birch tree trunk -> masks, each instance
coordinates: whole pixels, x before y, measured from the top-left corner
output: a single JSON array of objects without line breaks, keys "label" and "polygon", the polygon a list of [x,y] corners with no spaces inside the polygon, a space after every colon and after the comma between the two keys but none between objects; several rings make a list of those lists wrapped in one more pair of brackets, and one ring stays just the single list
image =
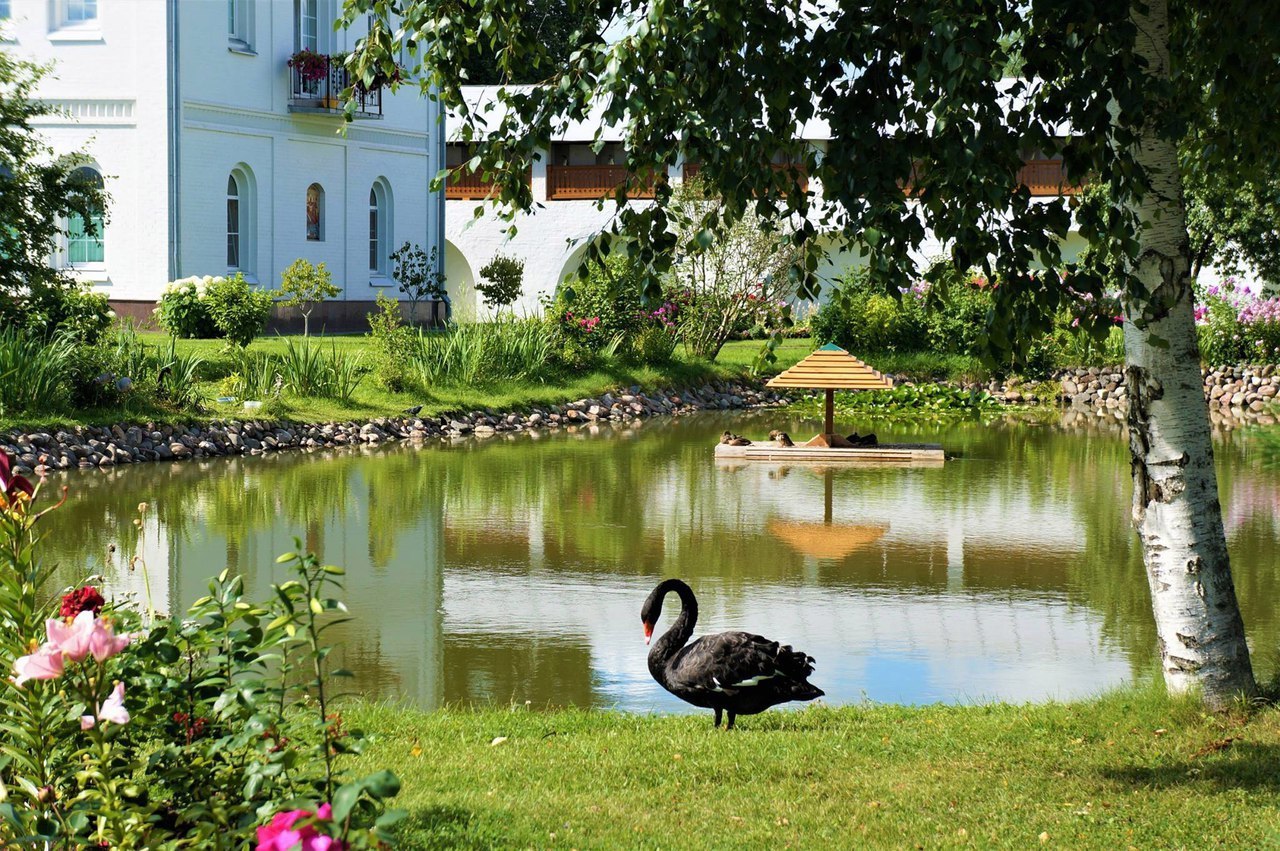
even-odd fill
[{"label": "birch tree trunk", "polygon": [[[1134,518],[1141,540],[1157,630],[1159,655],[1167,688],[1172,694],[1198,690],[1209,707],[1221,708],[1240,695],[1252,696],[1257,691],[1230,569],[1215,473],[1207,404],[1204,395],[1194,318],[1186,212],[1175,142],[1157,135],[1155,115],[1147,120],[1137,154],[1153,185],[1138,209],[1145,229],[1141,236],[1142,251],[1136,271],[1148,309],[1156,315],[1143,330],[1134,325],[1136,307],[1131,307],[1125,328]],[[1147,0],[1145,13],[1135,4],[1138,47],[1154,77],[1169,77],[1169,21],[1167,0]]]}]

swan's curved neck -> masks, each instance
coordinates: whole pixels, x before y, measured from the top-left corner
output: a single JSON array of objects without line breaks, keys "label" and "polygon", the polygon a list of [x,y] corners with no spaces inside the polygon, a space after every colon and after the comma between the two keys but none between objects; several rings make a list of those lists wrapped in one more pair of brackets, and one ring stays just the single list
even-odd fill
[{"label": "swan's curved neck", "polygon": [[661,610],[661,602],[669,592],[675,591],[681,599],[681,611],[669,629],[656,641],[649,654],[651,660],[662,660],[671,656],[687,643],[693,632],[697,621],[698,613],[697,601],[690,587],[682,581],[673,579],[662,583],[655,593],[659,594],[659,604],[654,616],[655,621]]}]

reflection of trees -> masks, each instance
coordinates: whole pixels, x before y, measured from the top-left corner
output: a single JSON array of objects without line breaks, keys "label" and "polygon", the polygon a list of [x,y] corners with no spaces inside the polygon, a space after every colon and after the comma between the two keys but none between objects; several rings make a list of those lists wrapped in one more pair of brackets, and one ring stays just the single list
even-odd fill
[{"label": "reflection of trees", "polygon": [[[352,593],[422,596],[425,610],[439,609],[444,568],[517,576],[536,570],[647,578],[676,574],[720,587],[729,604],[752,588],[802,584],[849,591],[880,589],[920,595],[941,595],[957,591],[997,598],[1064,597],[1099,614],[1105,640],[1124,650],[1137,670],[1148,666],[1155,640],[1146,581],[1135,536],[1128,522],[1129,481],[1123,437],[1113,426],[1065,431],[1057,426],[848,422],[846,428],[878,432],[882,440],[942,442],[957,457],[942,470],[848,469],[833,473],[834,490],[847,507],[861,494],[887,494],[916,516],[966,519],[963,576],[950,572],[947,536],[941,526],[912,537],[890,532],[841,559],[815,560],[767,530],[782,485],[814,504],[794,506],[790,520],[822,521],[822,478],[803,468],[777,472],[777,481],[723,471],[711,461],[711,448],[723,428],[759,438],[776,426],[802,437],[818,426],[771,411],[599,428],[614,438],[590,439],[584,430],[427,449],[406,446],[121,468],[111,472],[68,476],[72,499],[52,520],[47,557],[61,564],[60,582],[101,566],[110,541],[126,556],[137,546],[136,506],[145,500],[176,554],[179,541],[212,541],[201,558],[227,561],[265,587],[276,548],[288,549],[294,533],[329,560],[347,563]],[[431,621],[409,642],[358,623],[345,627],[370,643],[346,650],[363,674],[359,684],[410,682],[394,654],[425,645],[436,656],[447,640],[444,697],[591,700],[588,647],[563,639],[443,638],[448,625]],[[1218,444],[1220,478],[1242,609],[1261,662],[1277,644],[1280,624],[1273,602],[1280,577],[1276,498],[1280,469],[1258,469],[1250,442],[1234,437]],[[1000,516],[980,517],[987,506],[1015,504],[1039,516],[1067,516],[1084,536],[1065,551],[1045,547],[1035,529],[1013,528]],[[220,562],[176,565],[198,590]],[[462,679],[468,666],[488,679],[483,688]],[[847,515],[834,520],[856,525],[867,519]],[[558,683],[552,692],[528,678]]]}]

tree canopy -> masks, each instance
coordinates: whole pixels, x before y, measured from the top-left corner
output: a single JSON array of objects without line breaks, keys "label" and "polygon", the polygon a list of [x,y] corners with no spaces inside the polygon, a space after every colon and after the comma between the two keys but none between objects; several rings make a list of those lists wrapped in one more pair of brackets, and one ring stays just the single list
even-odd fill
[{"label": "tree canopy", "polygon": [[[489,50],[471,56],[465,69],[465,79],[472,84],[533,84],[550,77],[568,61],[572,51],[599,36],[599,21],[595,3],[574,4],[567,0],[525,0],[512,6],[514,25],[507,35],[515,49],[499,43],[491,44]],[[527,43],[539,43],[544,49],[535,53],[522,48]]]}]

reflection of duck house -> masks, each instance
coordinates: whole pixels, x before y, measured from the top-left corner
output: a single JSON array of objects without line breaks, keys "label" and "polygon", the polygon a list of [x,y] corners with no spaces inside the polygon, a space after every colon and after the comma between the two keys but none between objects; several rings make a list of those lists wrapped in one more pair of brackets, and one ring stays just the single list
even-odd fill
[{"label": "reflection of duck house", "polygon": [[766,383],[770,388],[825,389],[824,432],[803,445],[783,446],[769,441],[745,446],[718,445],[715,452],[717,459],[732,460],[812,463],[833,461],[903,465],[940,465],[946,458],[939,444],[882,444],[871,446],[848,446],[844,437],[836,434],[834,426],[834,390],[872,390],[893,388],[892,380],[837,346],[828,343]]}]

